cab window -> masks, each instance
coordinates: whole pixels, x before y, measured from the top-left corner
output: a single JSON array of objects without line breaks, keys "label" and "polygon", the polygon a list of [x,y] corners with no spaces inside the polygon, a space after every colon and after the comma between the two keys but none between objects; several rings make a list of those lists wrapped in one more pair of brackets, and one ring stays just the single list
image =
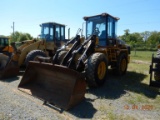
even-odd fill
[{"label": "cab window", "polygon": [[58,25],[56,25],[55,34],[55,38],[56,40],[60,40],[60,26]]},{"label": "cab window", "polygon": [[65,31],[65,30],[64,26],[61,26],[61,40],[65,40],[65,33],[64,35]]}]

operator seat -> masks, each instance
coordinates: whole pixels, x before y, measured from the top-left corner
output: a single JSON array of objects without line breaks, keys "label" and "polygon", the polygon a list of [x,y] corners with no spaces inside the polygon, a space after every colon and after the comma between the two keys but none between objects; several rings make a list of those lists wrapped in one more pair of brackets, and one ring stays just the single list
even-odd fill
[{"label": "operator seat", "polygon": [[100,35],[99,38],[99,45],[102,46],[106,46],[106,32],[107,31],[103,30]]}]

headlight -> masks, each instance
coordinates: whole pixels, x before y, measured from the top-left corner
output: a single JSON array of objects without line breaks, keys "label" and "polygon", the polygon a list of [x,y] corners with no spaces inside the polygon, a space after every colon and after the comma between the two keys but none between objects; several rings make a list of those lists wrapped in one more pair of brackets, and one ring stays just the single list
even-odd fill
[{"label": "headlight", "polygon": [[65,45],[64,45],[60,48],[65,49]]}]

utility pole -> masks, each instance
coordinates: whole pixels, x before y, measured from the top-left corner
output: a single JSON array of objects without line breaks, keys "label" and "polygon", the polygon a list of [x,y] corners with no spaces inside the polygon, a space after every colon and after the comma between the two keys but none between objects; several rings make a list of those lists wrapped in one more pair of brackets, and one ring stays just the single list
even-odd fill
[{"label": "utility pole", "polygon": [[13,30],[13,36],[14,34],[14,21],[13,24],[13,28],[12,26]]},{"label": "utility pole", "polygon": [[13,26],[10,27],[13,29],[13,42],[14,40],[14,36],[15,38],[14,33],[14,28],[15,30],[14,26],[15,28],[14,23],[13,21]]}]

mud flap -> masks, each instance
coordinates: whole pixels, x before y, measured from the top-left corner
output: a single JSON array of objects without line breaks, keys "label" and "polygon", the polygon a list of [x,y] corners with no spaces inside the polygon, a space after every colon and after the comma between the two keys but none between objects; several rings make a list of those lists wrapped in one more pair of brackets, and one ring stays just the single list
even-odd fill
[{"label": "mud flap", "polygon": [[30,61],[22,78],[20,83],[18,87],[18,89],[31,95],[43,100],[60,108],[65,110],[69,109],[84,99],[84,97],[86,89],[86,84],[85,79],[82,74],[79,73],[73,70],[63,66],[58,65],[54,65],[50,63],[41,63],[34,61]]},{"label": "mud flap", "polygon": [[0,79],[9,78],[10,77],[14,77],[18,75],[19,73],[19,68],[18,63],[15,62],[11,60],[9,62],[4,69],[0,70]]}]

